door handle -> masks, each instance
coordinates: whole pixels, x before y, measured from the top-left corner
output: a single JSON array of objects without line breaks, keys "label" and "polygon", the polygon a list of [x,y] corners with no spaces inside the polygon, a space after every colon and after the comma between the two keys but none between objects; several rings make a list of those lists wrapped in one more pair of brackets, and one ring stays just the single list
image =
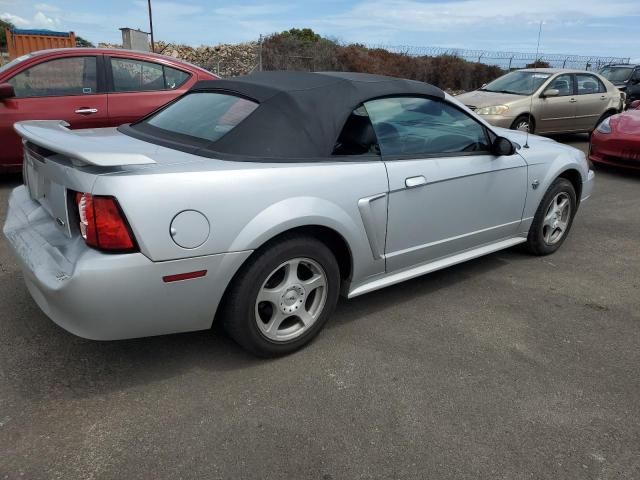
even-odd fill
[{"label": "door handle", "polygon": [[97,113],[98,111],[99,110],[95,108],[83,107],[76,110],[75,111],[76,114],[88,115]]},{"label": "door handle", "polygon": [[413,188],[425,185],[427,184],[427,180],[426,179],[423,175],[419,175],[419,176],[410,177],[406,178],[405,182],[405,186],[408,188]]},{"label": "door handle", "polygon": [[571,98],[569,101],[569,103],[575,103],[578,101],[574,98]]},{"label": "door handle", "polygon": [[607,98],[607,96],[603,95],[599,98],[602,100],[606,100]]}]

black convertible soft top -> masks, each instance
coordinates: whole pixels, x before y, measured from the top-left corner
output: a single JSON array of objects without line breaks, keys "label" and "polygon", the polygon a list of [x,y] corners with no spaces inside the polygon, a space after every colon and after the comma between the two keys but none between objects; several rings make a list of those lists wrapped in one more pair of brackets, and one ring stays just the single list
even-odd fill
[{"label": "black convertible soft top", "polygon": [[225,92],[255,100],[260,106],[238,125],[216,142],[209,142],[207,146],[200,144],[194,153],[210,156],[257,157],[299,159],[318,159],[330,156],[343,126],[354,109],[367,100],[386,96],[415,95],[444,99],[443,91],[431,85],[421,82],[379,75],[359,73],[327,72],[312,73],[306,72],[275,71],[261,72],[226,80],[201,81],[195,84],[190,91],[208,91]]}]

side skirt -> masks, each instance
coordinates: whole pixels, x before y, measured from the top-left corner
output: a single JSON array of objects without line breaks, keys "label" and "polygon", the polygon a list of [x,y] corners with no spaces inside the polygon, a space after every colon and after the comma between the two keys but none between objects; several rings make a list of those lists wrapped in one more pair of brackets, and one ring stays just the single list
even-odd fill
[{"label": "side skirt", "polygon": [[469,250],[447,257],[413,267],[397,272],[392,272],[364,283],[349,291],[346,297],[351,298],[420,276],[429,273],[501,250],[526,242],[526,238],[520,237],[510,238]]}]

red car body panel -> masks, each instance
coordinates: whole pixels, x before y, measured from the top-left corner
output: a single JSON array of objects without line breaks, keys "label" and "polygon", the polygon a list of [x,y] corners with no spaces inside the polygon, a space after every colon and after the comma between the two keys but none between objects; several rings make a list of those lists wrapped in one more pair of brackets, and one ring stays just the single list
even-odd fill
[{"label": "red car body panel", "polygon": [[605,164],[640,170],[640,109],[636,108],[611,117],[610,121],[611,133],[602,133],[596,129],[592,134],[591,141],[589,158],[592,162]]},{"label": "red car body panel", "polygon": [[[0,172],[20,170],[22,163],[22,146],[19,138],[13,129],[13,124],[18,121],[27,120],[65,120],[73,129],[116,126],[135,121],[184,93],[197,81],[217,79],[215,75],[194,65],[162,55],[127,50],[86,48],[71,48],[47,50],[34,52],[26,59],[0,73],[0,84],[6,83],[16,75],[36,65],[56,59],[74,57],[97,57],[97,91],[86,95],[26,97],[22,98],[15,97],[0,99]],[[116,92],[113,88],[112,70],[110,66],[110,58],[121,58],[145,61],[179,70],[189,75],[188,79],[174,89]],[[91,111],[91,113],[77,113],[78,110]]]}]

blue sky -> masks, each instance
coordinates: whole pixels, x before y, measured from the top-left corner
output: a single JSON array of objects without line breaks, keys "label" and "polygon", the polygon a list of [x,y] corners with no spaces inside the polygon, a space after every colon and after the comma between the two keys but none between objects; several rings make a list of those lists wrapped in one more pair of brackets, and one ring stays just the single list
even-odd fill
[{"label": "blue sky", "polygon": [[[322,34],[342,41],[372,44],[430,46],[534,52],[539,21],[544,21],[541,51],[548,53],[625,56],[640,60],[640,0],[439,0],[351,0],[347,1],[319,0],[290,2],[274,0],[268,2],[259,0],[219,1],[191,0],[181,1],[153,0],[155,35],[157,39],[194,45],[232,43],[255,39],[260,35],[295,27],[309,27]],[[148,28],[146,0],[47,0],[43,3],[24,0],[0,0],[0,17],[11,21],[20,27],[71,30],[95,43],[102,41],[120,42],[119,27]]]}]

